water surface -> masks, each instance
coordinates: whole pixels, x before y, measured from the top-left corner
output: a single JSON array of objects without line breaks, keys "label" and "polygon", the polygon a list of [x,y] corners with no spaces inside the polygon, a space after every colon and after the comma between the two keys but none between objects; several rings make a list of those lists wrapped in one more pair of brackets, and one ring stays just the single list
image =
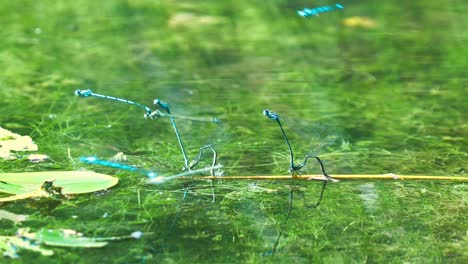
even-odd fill
[{"label": "water surface", "polygon": [[[75,89],[92,89],[98,93],[121,97],[151,106],[155,97],[170,102],[173,114],[222,118],[222,125],[176,121],[191,159],[206,142],[216,142],[225,175],[288,175],[288,153],[277,125],[262,116],[262,109],[268,108],[289,119],[285,126],[298,159],[308,152],[317,135],[311,130],[318,122],[338,138],[320,152],[329,174],[396,174],[464,176],[467,157],[466,90],[468,6],[461,1],[345,1],[345,9],[308,18],[299,17],[295,11],[315,3],[300,1],[241,1],[234,2],[212,1],[195,2],[191,1],[77,1],[66,3],[51,1],[17,1],[0,3],[3,25],[0,31],[0,96],[2,100],[0,126],[33,137],[41,151],[52,157],[47,163],[33,164],[22,161],[0,161],[0,171],[70,170],[89,166],[78,162],[78,157],[94,155],[107,159],[122,151],[128,156],[127,163],[169,174],[179,173],[184,163],[168,119],[146,120],[140,108],[93,98],[78,98],[73,95]],[[56,249],[52,258],[25,252],[13,263],[95,263],[259,263],[461,263],[467,260],[466,184],[455,182],[361,181],[330,184],[320,208],[310,209],[304,205],[315,201],[322,185],[314,182],[299,182],[290,219],[284,227],[291,182],[224,181],[216,184],[217,201],[213,205],[208,181],[203,182],[182,201],[184,190],[180,181],[163,186],[149,186],[142,183],[142,176],[112,169],[93,167],[96,171],[119,176],[120,184],[103,195],[81,195],[66,202],[47,215],[36,213],[24,203],[2,205],[2,209],[35,215],[23,225],[33,228],[73,228],[90,236],[124,235],[137,230],[154,233],[139,240],[116,242],[102,249]],[[343,21],[358,16],[373,21],[366,26],[351,26]],[[2,235],[13,235],[18,227],[3,220],[0,224]],[[280,230],[284,230],[275,255],[261,256],[273,247]],[[317,173],[319,169],[311,165],[309,172]],[[335,4],[321,0],[317,5]],[[67,156],[68,147],[74,162]]]}]

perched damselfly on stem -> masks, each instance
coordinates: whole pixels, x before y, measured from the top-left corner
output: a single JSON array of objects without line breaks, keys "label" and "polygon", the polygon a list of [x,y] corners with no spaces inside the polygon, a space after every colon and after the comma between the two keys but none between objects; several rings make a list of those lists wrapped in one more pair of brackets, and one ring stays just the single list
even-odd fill
[{"label": "perched damselfly on stem", "polygon": [[[165,111],[169,118],[175,134],[183,157],[184,163],[183,169],[189,171],[193,170],[200,162],[205,152],[208,151],[212,153],[212,163],[211,165],[212,169],[210,172],[211,176],[218,176],[215,170],[216,165],[218,156],[217,152],[212,144],[207,144],[199,148],[198,153],[195,158],[190,161],[189,160],[185,146],[183,142],[178,128],[176,124],[175,119],[172,115],[169,104],[165,102],[155,98],[154,103],[155,105]],[[215,196],[213,182],[211,182],[213,199],[212,201],[215,202]],[[184,198],[186,195],[184,193]]]},{"label": "perched damselfly on stem", "polygon": [[[325,189],[329,181],[337,181],[330,176],[326,172],[322,161],[317,155],[307,154],[305,155],[304,160],[300,163],[296,163],[294,159],[294,153],[288,137],[286,133],[280,118],[278,114],[267,109],[263,109],[263,115],[269,119],[275,121],[279,127],[284,140],[287,146],[289,153],[289,172],[293,175],[301,175],[303,168],[306,166],[309,159],[314,159],[318,162],[321,172],[324,177],[323,184],[320,193],[319,198],[313,208],[317,208],[320,204],[322,200]],[[284,221],[285,226],[290,217],[293,204],[294,185],[292,185],[289,195],[289,200],[287,213],[286,217]],[[267,254],[271,254],[275,253],[277,248],[278,244],[283,232],[283,227],[281,230],[273,247]],[[308,140],[306,137],[304,140]]]}]

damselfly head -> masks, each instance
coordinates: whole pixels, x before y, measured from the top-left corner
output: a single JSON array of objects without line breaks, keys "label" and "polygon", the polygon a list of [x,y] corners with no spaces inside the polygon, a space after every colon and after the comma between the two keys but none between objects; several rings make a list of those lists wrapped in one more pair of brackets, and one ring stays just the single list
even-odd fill
[{"label": "damselfly head", "polygon": [[267,109],[264,109],[263,112],[264,116],[265,116],[270,119],[274,120],[278,120],[279,118],[278,114]]},{"label": "damselfly head", "polygon": [[155,103],[153,104],[161,107],[167,110],[169,109],[169,104],[158,99],[155,99],[153,103]]},{"label": "damselfly head", "polygon": [[158,106],[162,108],[169,114],[170,114],[170,111],[169,104],[158,99],[155,99],[153,103]]},{"label": "damselfly head", "polygon": [[75,95],[77,96],[86,97],[91,96],[93,92],[91,92],[93,91],[89,89],[85,90],[81,90],[77,89],[79,90],[75,90]]}]

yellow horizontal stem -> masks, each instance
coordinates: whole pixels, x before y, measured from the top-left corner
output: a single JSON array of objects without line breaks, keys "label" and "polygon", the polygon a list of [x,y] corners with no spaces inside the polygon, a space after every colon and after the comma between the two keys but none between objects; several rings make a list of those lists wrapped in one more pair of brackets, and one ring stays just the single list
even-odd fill
[{"label": "yellow horizontal stem", "polygon": [[[331,175],[333,179],[352,179],[357,180],[361,179],[376,180],[435,180],[458,181],[468,181],[468,177],[452,176],[421,176],[407,175],[385,174],[379,175]],[[210,180],[284,180],[289,179],[310,180],[314,180],[323,181],[327,179],[320,175],[303,175],[301,176],[218,176],[209,176],[197,178],[195,179]]]}]

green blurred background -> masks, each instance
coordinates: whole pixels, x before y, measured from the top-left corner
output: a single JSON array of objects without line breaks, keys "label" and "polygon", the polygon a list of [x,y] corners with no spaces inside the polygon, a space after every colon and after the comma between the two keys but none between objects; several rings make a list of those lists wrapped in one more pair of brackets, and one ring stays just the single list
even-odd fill
[{"label": "green blurred background", "polygon": [[[79,157],[95,155],[107,159],[120,152],[127,155],[129,164],[155,170],[165,175],[178,173],[184,164],[168,119],[146,120],[140,108],[93,98],[79,98],[73,95],[75,89],[91,89],[97,93],[125,98],[150,106],[155,98],[170,102],[173,114],[206,117],[220,117],[220,125],[178,120],[182,137],[192,159],[204,143],[215,142],[225,175],[288,175],[288,153],[277,125],[262,116],[262,109],[268,108],[285,117],[285,128],[299,159],[327,135],[334,135],[336,140],[322,148],[321,156],[329,174],[376,174],[383,173],[466,176],[467,151],[467,109],[468,5],[462,1],[366,1],[343,1],[343,9],[308,18],[297,16],[296,9],[336,4],[328,1],[166,1],[120,0],[116,1],[3,1],[0,5],[0,113],[0,127],[33,137],[41,152],[51,156],[48,162],[32,164],[22,159],[0,162],[0,171],[11,172],[92,168],[77,161]],[[97,171],[118,176],[121,182],[107,193],[83,195],[66,202],[47,215],[37,213],[25,203],[3,204],[2,209],[34,215],[25,225],[32,228],[72,228],[91,236],[124,235],[136,230],[154,233],[137,241],[116,242],[103,249],[55,249],[55,257],[38,257],[35,253],[22,252],[19,259],[1,261],[17,263],[290,263],[461,263],[468,261],[466,184],[453,182],[342,182],[328,186],[322,206],[317,209],[307,209],[302,200],[315,200],[321,187],[314,183],[301,183],[287,227],[282,225],[286,216],[291,182],[216,182],[217,202],[212,204],[209,183],[201,183],[182,202],[183,184],[174,182],[166,186],[145,186],[141,175],[92,166]],[[18,226],[0,220],[0,235],[13,235]],[[273,245],[281,229],[284,233],[274,256],[262,257]],[[201,166],[211,164],[208,158]]]}]

